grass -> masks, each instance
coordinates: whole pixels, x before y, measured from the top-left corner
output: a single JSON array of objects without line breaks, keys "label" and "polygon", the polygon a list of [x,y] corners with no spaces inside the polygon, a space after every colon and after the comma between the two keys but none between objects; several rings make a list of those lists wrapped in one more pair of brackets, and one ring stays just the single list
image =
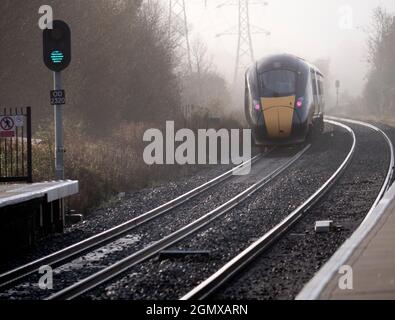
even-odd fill
[{"label": "grass", "polygon": [[[73,128],[65,126],[65,144],[66,148],[65,159],[65,175],[67,179],[79,180],[80,194],[71,198],[70,204],[72,208],[84,213],[120,192],[134,190],[147,186],[154,178],[163,176],[165,169],[160,167],[149,167],[144,164],[142,157],[144,147],[142,137],[147,125],[139,124],[123,125],[108,138],[95,138],[85,135],[80,128]],[[54,160],[53,129],[39,129],[34,137],[42,142],[33,146],[33,176],[35,181],[42,181],[53,180],[54,174]]]},{"label": "grass", "polygon": [[[86,135],[83,131],[81,126],[71,126],[65,123],[65,144],[66,148],[65,159],[65,175],[67,179],[79,180],[80,193],[70,199],[69,204],[70,208],[84,214],[88,213],[91,209],[111,200],[121,192],[129,192],[168,181],[172,178],[185,175],[197,168],[193,166],[165,165],[148,166],[144,163],[143,154],[146,143],[142,141],[144,133],[147,129],[156,127],[164,132],[165,121],[160,128],[152,123],[134,123],[120,125],[109,137],[94,137]],[[34,138],[41,142],[33,144],[33,175],[34,181],[44,181],[53,180],[54,174],[54,139],[53,128],[49,127],[45,128],[41,127],[35,132]],[[194,118],[190,123],[193,130],[209,127],[219,129],[218,124],[211,124],[202,118]],[[230,119],[223,119],[220,127],[235,128],[241,127],[237,121]]]}]

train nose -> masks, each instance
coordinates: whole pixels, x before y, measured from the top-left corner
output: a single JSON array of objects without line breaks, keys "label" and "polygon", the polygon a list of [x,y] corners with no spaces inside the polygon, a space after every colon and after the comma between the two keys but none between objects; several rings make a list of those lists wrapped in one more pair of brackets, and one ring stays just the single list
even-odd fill
[{"label": "train nose", "polygon": [[267,133],[270,138],[286,138],[290,137],[292,129],[293,116],[295,111],[294,107],[296,98],[295,96],[289,96],[287,97],[265,98],[261,98],[266,129],[267,129]]}]

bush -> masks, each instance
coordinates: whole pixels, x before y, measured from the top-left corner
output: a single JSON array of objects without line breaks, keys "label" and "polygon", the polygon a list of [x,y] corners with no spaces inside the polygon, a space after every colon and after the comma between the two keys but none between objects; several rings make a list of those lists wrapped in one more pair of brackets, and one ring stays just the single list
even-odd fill
[{"label": "bush", "polygon": [[[65,126],[65,144],[66,148],[65,161],[65,174],[67,179],[79,180],[80,186],[80,194],[71,199],[70,207],[86,213],[88,209],[97,205],[120,192],[135,190],[147,186],[150,182],[161,179],[175,173],[175,170],[158,166],[152,167],[146,166],[142,158],[144,147],[142,139],[144,131],[151,126],[140,123],[134,124],[123,124],[107,138],[93,138],[83,132],[80,127]],[[53,128],[44,129],[40,128],[35,136],[35,141],[40,141],[33,145],[33,176],[35,181],[53,180],[54,174],[54,139]]]}]

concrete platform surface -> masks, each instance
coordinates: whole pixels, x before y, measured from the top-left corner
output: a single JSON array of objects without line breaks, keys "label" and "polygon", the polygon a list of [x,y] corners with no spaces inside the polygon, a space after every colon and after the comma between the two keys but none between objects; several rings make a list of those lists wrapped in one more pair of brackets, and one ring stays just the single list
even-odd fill
[{"label": "concrete platform surface", "polygon": [[50,202],[70,196],[78,193],[79,189],[78,181],[67,180],[63,181],[58,181],[44,182],[29,184],[8,184],[0,185],[0,208],[21,203],[46,196],[47,198],[47,202]]},{"label": "concrete platform surface", "polygon": [[[305,287],[298,296],[296,300],[311,300],[315,299],[334,300],[395,300],[395,185],[393,185],[376,208],[371,213],[358,230],[344,244]],[[349,288],[344,288],[338,283],[344,283],[345,277],[345,273],[341,273],[340,270],[343,266],[350,266],[348,274],[348,280]]]}]

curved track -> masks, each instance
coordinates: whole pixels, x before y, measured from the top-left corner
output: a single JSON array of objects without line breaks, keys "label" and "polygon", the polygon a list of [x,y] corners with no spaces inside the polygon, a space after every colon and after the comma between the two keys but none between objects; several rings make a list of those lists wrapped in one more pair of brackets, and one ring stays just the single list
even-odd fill
[{"label": "curved track", "polygon": [[194,289],[182,297],[181,300],[194,300],[206,298],[215,292],[220,287],[247,265],[256,257],[271,245],[275,241],[291,228],[296,222],[306,214],[311,207],[325,195],[341,176],[351,162],[356,146],[356,138],[352,129],[345,125],[335,121],[327,120],[326,122],[346,129],[353,136],[353,143],[351,149],[346,158],[337,170],[314,194],[276,226],[269,231],[211,276]]},{"label": "curved track", "polygon": [[365,218],[361,224],[347,240],[321,268],[309,282],[305,286],[295,299],[298,300],[310,300],[317,299],[332,277],[335,273],[353,253],[356,247],[369,233],[377,222],[380,216],[381,209],[377,210],[380,201],[391,186],[394,171],[395,157],[394,148],[391,140],[385,132],[379,128],[368,123],[360,121],[343,118],[331,117],[327,117],[329,118],[344,122],[367,127],[378,132],[383,135],[389,147],[390,153],[390,158],[388,171],[385,180],[377,197]]},{"label": "curved track", "polygon": [[159,253],[163,250],[197,232],[207,225],[220,217],[251,196],[288,168],[302,156],[310,147],[310,144],[286,162],[242,192],[225,203],[184,227],[147,247],[88,277],[54,294],[48,298],[49,300],[60,299],[66,300],[75,298],[83,294],[88,291],[93,289],[119,275],[134,266],[146,260],[151,258]]},{"label": "curved track", "polygon": [[365,219],[363,223],[368,219],[372,212],[384,195],[386,191],[388,191],[389,187],[390,187],[394,171],[395,161],[395,157],[394,148],[391,140],[385,132],[379,128],[375,126],[365,122],[354,120],[342,118],[334,117],[327,117],[327,119],[332,119],[336,121],[340,121],[359,125],[367,127],[378,132],[383,136],[386,141],[388,145],[390,154],[390,158],[388,170],[385,180],[379,193],[375,201]]},{"label": "curved track", "polygon": [[[353,157],[356,144],[356,138],[352,129],[338,121],[346,122],[366,126],[382,134],[389,146],[391,156],[389,168],[384,182],[377,198],[372,207],[376,206],[388,188],[392,178],[394,163],[393,146],[387,135],[379,129],[371,125],[352,120],[328,117],[326,122],[344,129],[349,132],[353,139],[352,147],[343,163],[329,179],[301,205],[276,226],[204,281],[197,287],[185,295],[180,299],[203,299],[209,296],[222,286],[233,276],[279,239],[317,203],[329,190],[343,174]],[[132,267],[157,255],[162,251],[196,233],[244,201],[287,169],[307,151],[310,146],[307,147],[265,176],[261,173],[258,181],[233,198],[205,214],[188,224],[166,236],[136,252],[122,259],[118,258],[117,262],[77,282],[72,285],[61,290],[48,298],[49,300],[60,299],[71,299],[76,298],[123,273]],[[241,170],[245,163],[171,201],[123,224],[78,243],[46,257],[0,275],[0,288],[4,288],[14,285],[37,271],[40,266],[47,265],[54,267],[60,266],[82,255],[117,239],[141,225],[163,215],[203,193],[231,178],[237,170]],[[263,157],[262,153],[247,162],[253,164]]]},{"label": "curved track", "polygon": [[[345,169],[350,162],[355,149],[356,141],[353,133],[354,141],[353,146],[348,156],[335,174],[309,199],[292,213],[278,225],[271,230],[224,266],[210,277],[204,281],[198,286],[181,298],[181,300],[198,299],[203,299],[209,297],[219,288],[223,285],[238,272],[249,264],[256,257],[266,249],[278,239],[307,212],[318,199],[330,188]],[[380,129],[370,124],[359,121],[332,117],[327,117],[326,122],[343,126],[339,121],[364,126],[379,132],[384,138],[389,147],[390,159],[387,174],[375,201],[374,202],[366,217],[362,223],[362,227],[372,213],[374,209],[390,186],[393,174],[394,166],[394,149],[391,141],[387,135]]]}]

